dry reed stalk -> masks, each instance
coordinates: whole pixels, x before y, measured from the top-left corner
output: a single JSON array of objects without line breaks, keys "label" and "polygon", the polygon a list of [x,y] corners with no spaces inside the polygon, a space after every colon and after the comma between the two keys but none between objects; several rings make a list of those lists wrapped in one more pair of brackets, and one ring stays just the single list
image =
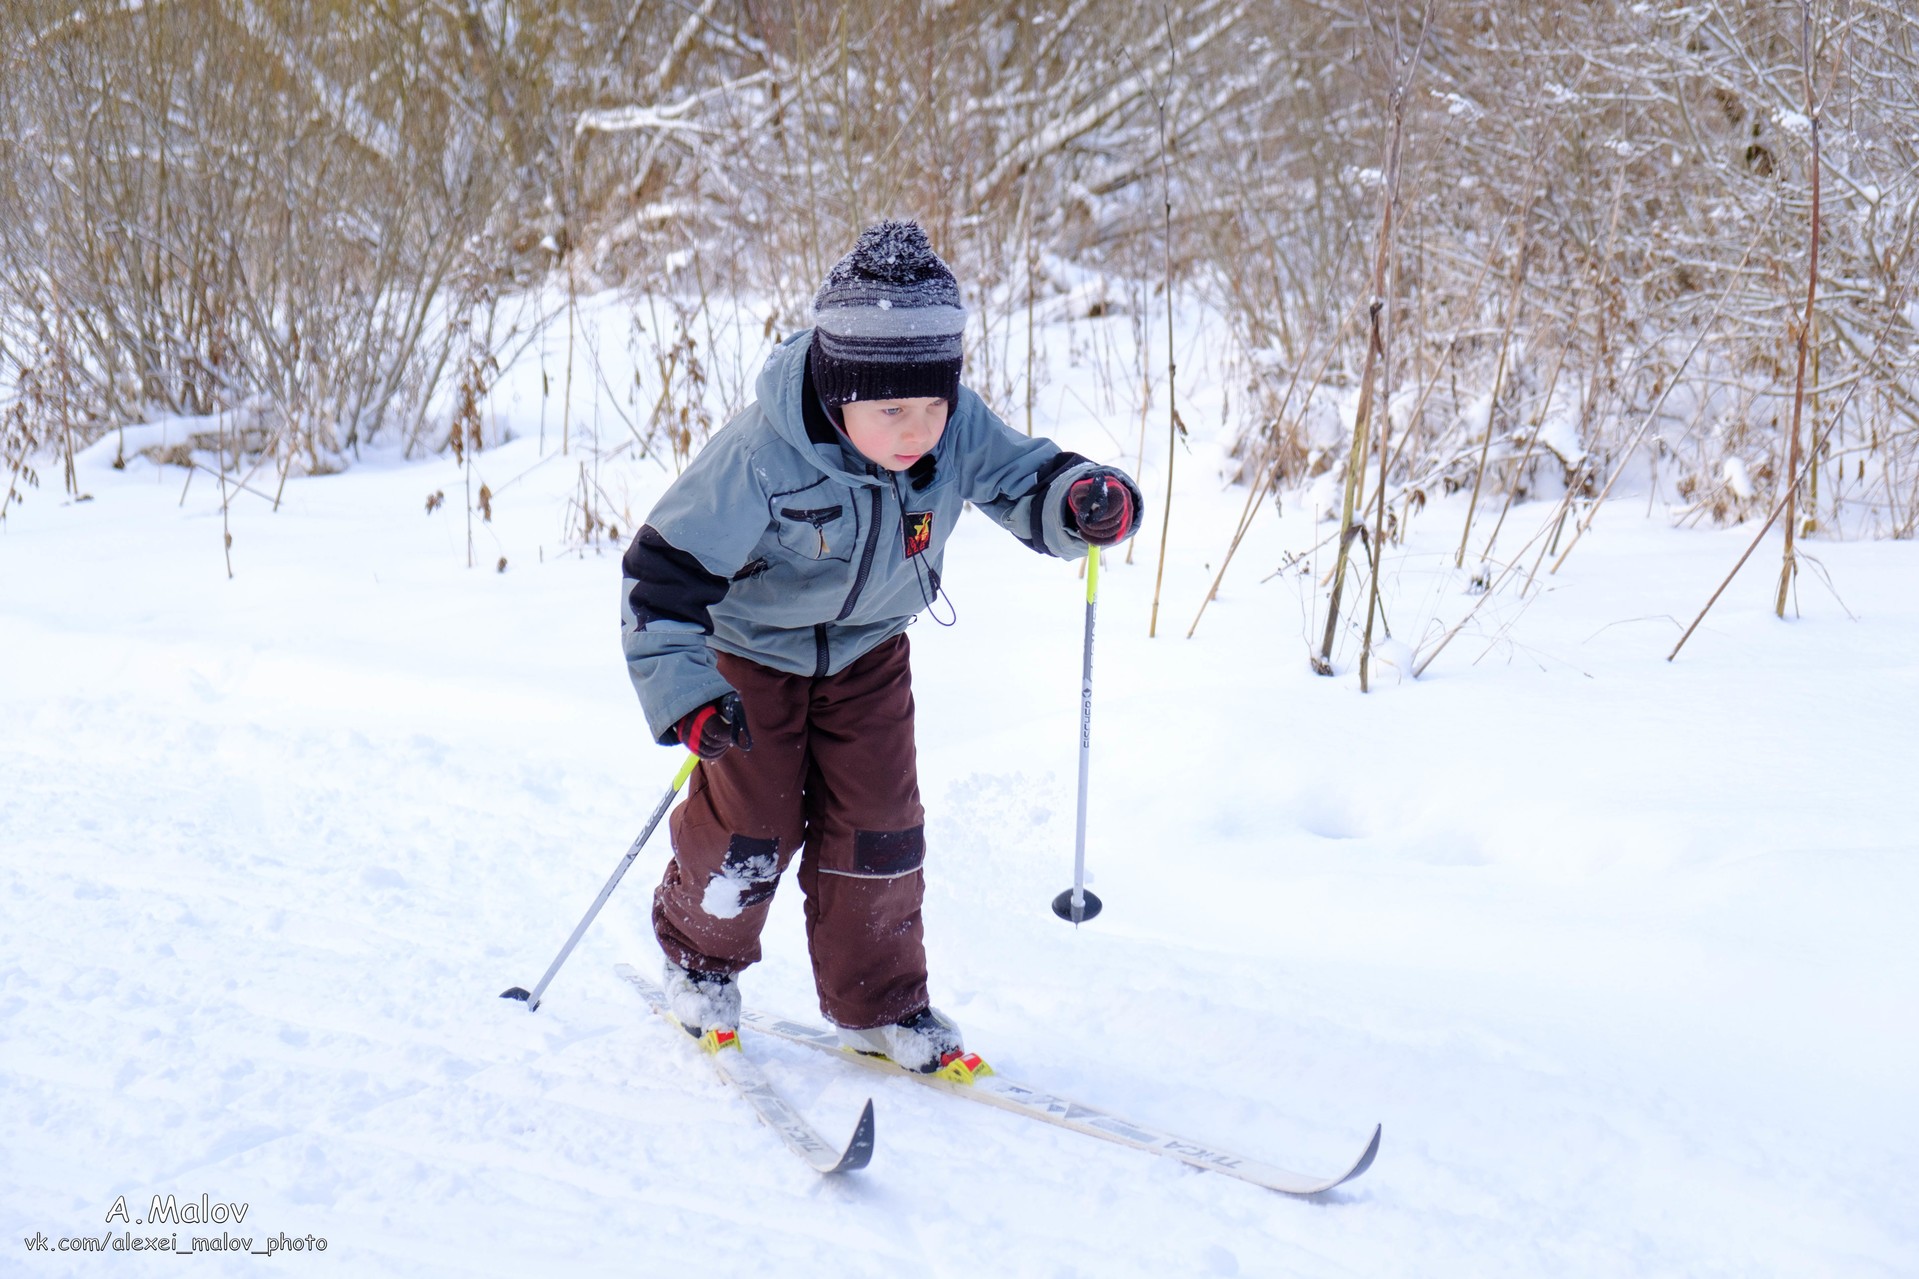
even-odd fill
[{"label": "dry reed stalk", "polygon": [[1500,350],[1489,399],[1481,449],[1461,538],[1455,557],[1455,569],[1461,568],[1489,458],[1495,419],[1508,365],[1512,336],[1516,323],[1520,293],[1525,279],[1533,196],[1530,192],[1520,216],[1521,222],[1512,286],[1507,303],[1505,325],[1501,335]]},{"label": "dry reed stalk", "polygon": [[1552,399],[1572,345],[1570,331],[1577,328],[1579,319],[1583,317],[1583,296],[1574,316],[1542,396],[1542,406],[1533,423],[1533,429],[1525,450],[1513,472],[1500,513],[1482,551],[1481,559],[1489,558],[1511,508],[1518,490],[1518,478],[1536,453],[1545,414],[1551,411]]},{"label": "dry reed stalk", "polygon": [[1522,597],[1530,592],[1546,556],[1553,553],[1576,495],[1591,478],[1590,468],[1583,461],[1568,482],[1567,489],[1548,520],[1553,526],[1553,535],[1543,543],[1525,582],[1519,590]]},{"label": "dry reed stalk", "polygon": [[1024,257],[1026,293],[1025,431],[1030,438],[1034,434],[1035,370],[1036,341],[1035,336],[1036,251],[1030,203],[1030,174],[1023,184],[1022,197],[1024,230]]},{"label": "dry reed stalk", "polygon": [[[1374,341],[1379,349],[1383,389],[1379,399],[1379,471],[1375,494],[1376,512],[1369,552],[1369,578],[1367,616],[1363,631],[1359,667],[1361,693],[1370,692],[1370,665],[1376,617],[1383,624],[1390,639],[1390,624],[1384,617],[1380,598],[1383,558],[1387,546],[1386,518],[1389,471],[1392,458],[1391,442],[1392,420],[1390,408],[1394,380],[1392,334],[1392,299],[1397,295],[1399,275],[1397,253],[1390,253],[1384,307],[1372,307],[1370,319],[1375,332]],[[1389,228],[1386,236],[1389,242],[1393,239]]]},{"label": "dry reed stalk", "polygon": [[567,356],[563,390],[560,427],[562,456],[568,456],[572,426],[570,413],[575,355],[575,343],[577,300],[577,282],[574,272],[574,258],[569,254],[567,265]]},{"label": "dry reed stalk", "polygon": [[[225,482],[232,487],[235,493],[244,493],[254,496],[271,505],[274,500],[272,495],[252,487],[242,479],[229,476]],[[185,464],[189,469],[195,471],[203,471],[210,474],[219,474],[215,470],[196,460],[190,460]]]},{"label": "dry reed stalk", "polygon": [[1406,99],[1431,23],[1434,0],[1428,0],[1423,8],[1417,44],[1405,62],[1404,74],[1393,83],[1388,102],[1391,123],[1383,173],[1380,220],[1370,285],[1368,340],[1362,368],[1351,450],[1348,459],[1339,536],[1327,619],[1320,651],[1310,662],[1316,674],[1332,675],[1331,659],[1351,542],[1360,527],[1354,521],[1369,440],[1375,364],[1380,353],[1379,313],[1385,305],[1386,274],[1391,248],[1391,233],[1400,180]]},{"label": "dry reed stalk", "polygon": [[[48,277],[53,316],[53,325],[51,349],[60,408],[59,413],[64,484],[69,495],[77,499],[80,495],[75,464],[72,434],[71,387],[66,319],[58,273],[50,272]],[[49,222],[48,241],[48,260],[52,262],[51,227]]]},{"label": "dry reed stalk", "polygon": [[1380,349],[1385,393],[1381,396],[1379,458],[1379,475],[1375,494],[1376,514],[1369,552],[1370,565],[1367,616],[1363,633],[1359,667],[1361,693],[1369,692],[1369,674],[1374,622],[1380,606],[1379,598],[1382,561],[1385,549],[1385,523],[1391,426],[1390,397],[1392,384],[1391,369],[1390,326],[1380,320],[1385,308],[1375,307],[1372,311],[1373,340]]},{"label": "dry reed stalk", "polygon": [[[1672,662],[1762,542],[1772,526],[1784,512],[1789,498],[1803,476],[1788,477],[1788,487],[1746,549],[1682,635],[1666,659]],[[1908,278],[1888,300],[1887,317],[1876,338],[1867,365],[1877,359],[1886,341],[1901,318],[1912,281]],[[1809,458],[1809,464],[1815,464],[1819,452],[1843,419],[1854,394],[1863,382],[1862,378],[1851,383],[1831,419],[1819,434]]]},{"label": "dry reed stalk", "polygon": [[1712,332],[1725,305],[1738,286],[1738,272],[1743,269],[1767,229],[1762,223],[1749,243],[1732,280],[1716,302],[1713,310],[1699,330],[1680,364],[1664,382],[1662,388],[1628,443],[1609,479],[1582,518],[1575,522],[1574,536],[1549,570],[1549,574],[1556,574],[1590,526],[1672,392],[1678,384],[1708,334]]},{"label": "dry reed stalk", "polygon": [[542,316],[537,325],[539,332],[537,354],[539,363],[541,388],[537,456],[544,459],[547,419],[550,403],[550,377],[547,366],[547,346],[545,338],[546,323],[544,312],[547,291],[543,283],[538,293]]},{"label": "dry reed stalk", "polygon": [[[1136,449],[1136,475],[1144,475],[1144,451],[1152,396],[1147,347],[1149,336],[1145,294],[1143,283],[1140,287],[1140,299],[1136,308],[1135,359],[1139,372],[1140,417],[1138,443]],[[1132,565],[1137,538],[1136,534],[1128,539],[1125,564]]]},{"label": "dry reed stalk", "polygon": [[[1163,201],[1163,235],[1168,387],[1168,466],[1165,479],[1166,493],[1154,590],[1149,619],[1149,638],[1155,638],[1170,532],[1175,466],[1179,439],[1185,432],[1177,410],[1172,237],[1173,204],[1171,199],[1169,142],[1167,132],[1164,93],[1154,92],[1153,99],[1158,118]],[[1169,9],[1165,15],[1168,54],[1167,75],[1169,79],[1177,70],[1177,56],[1171,14]]]},{"label": "dry reed stalk", "polygon": [[293,460],[293,441],[281,438],[291,432],[294,418],[289,415],[284,417],[281,426],[276,430],[268,452],[261,457],[272,456],[278,460],[278,475],[272,509],[275,514],[279,510]]},{"label": "dry reed stalk", "polygon": [[227,412],[221,409],[217,415],[219,437],[219,476],[221,488],[221,507],[223,538],[223,552],[228,579],[232,581],[234,574],[231,559],[231,547],[233,543],[229,519],[229,498],[226,475],[227,464],[226,425]]},{"label": "dry reed stalk", "polygon": [[1497,593],[1500,587],[1517,569],[1526,550],[1543,537],[1556,521],[1557,512],[1540,526],[1502,570],[1498,578],[1488,583],[1487,588],[1480,594],[1464,617],[1442,636],[1430,653],[1416,662],[1412,672],[1415,679],[1420,678],[1431,663],[1469,623],[1486,601]]},{"label": "dry reed stalk", "polygon": [[1463,316],[1433,367],[1408,415],[1409,430],[1393,453],[1392,468],[1397,469],[1409,446],[1417,437],[1417,425],[1423,418],[1424,409],[1442,374],[1447,368],[1457,348],[1485,280],[1489,274],[1500,244],[1511,223],[1510,217],[1500,228],[1467,293],[1462,308]]},{"label": "dry reed stalk", "polygon": [[[1821,390],[1828,389],[1821,386],[1821,362],[1822,349],[1819,336],[1819,317],[1815,315],[1811,316],[1810,359],[1812,368],[1811,387],[1808,392],[1811,416],[1815,425],[1819,419],[1819,398]],[[1820,481],[1821,467],[1815,465],[1810,472],[1807,499],[1806,531],[1810,533],[1816,529],[1821,488]],[[1835,523],[1837,523],[1839,481],[1828,483],[1833,492]],[[1821,460],[1827,464],[1825,469],[1830,473],[1831,467],[1830,445]]]},{"label": "dry reed stalk", "polygon": [[[1257,477],[1251,489],[1220,567],[1189,628],[1186,638],[1192,639],[1208,606],[1216,597],[1224,576],[1260,508],[1261,500],[1275,481],[1273,453],[1277,450],[1273,442],[1259,454]],[[1302,406],[1310,404],[1338,348],[1336,339],[1328,348],[1302,401]],[[1275,414],[1274,429],[1278,428],[1298,383],[1301,368],[1296,365]],[[1309,342],[1317,336],[1317,319],[1314,332],[1307,337]],[[1342,317],[1341,329],[1347,317]]]},{"label": "dry reed stalk", "polygon": [[1805,308],[1798,332],[1795,383],[1786,472],[1789,482],[1786,498],[1783,555],[1775,609],[1776,615],[1783,620],[1789,593],[1797,574],[1795,555],[1796,514],[1802,417],[1805,398],[1807,356],[1815,321],[1821,225],[1820,117],[1814,91],[1811,16],[1810,5],[1802,0],[1802,50],[1806,115],[1809,121],[1811,202],[1807,280]]},{"label": "dry reed stalk", "polygon": [[[1377,325],[1373,321],[1382,302],[1376,291],[1370,304],[1366,353],[1363,360],[1360,398],[1356,408],[1353,438],[1348,457],[1334,567],[1331,572],[1329,610],[1320,653],[1311,658],[1312,669],[1319,675],[1333,675],[1331,659],[1351,542],[1362,526],[1355,524],[1353,518],[1359,499],[1358,487],[1363,481],[1364,458],[1369,444],[1373,372],[1376,355]],[[1384,243],[1382,239],[1380,256],[1383,269]]]}]

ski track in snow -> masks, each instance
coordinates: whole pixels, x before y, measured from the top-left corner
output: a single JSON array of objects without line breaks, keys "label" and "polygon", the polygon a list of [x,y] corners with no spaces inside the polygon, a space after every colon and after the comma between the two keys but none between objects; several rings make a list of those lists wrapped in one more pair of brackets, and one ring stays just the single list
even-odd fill
[{"label": "ski track in snow", "polygon": [[[1858,623],[1808,581],[1794,626],[1768,616],[1770,568],[1751,568],[1677,664],[1661,659],[1750,532],[1674,533],[1615,504],[1535,604],[1493,608],[1419,681],[1373,693],[1305,674],[1295,581],[1259,583],[1284,550],[1317,540],[1303,518],[1263,518],[1195,640],[1180,638],[1244,498],[1217,485],[1224,451],[1202,433],[1183,466],[1161,639],[1145,639],[1157,527],[1104,576],[1095,682],[1091,867],[1107,913],[1075,932],[1046,908],[1071,875],[1081,601],[1072,573],[969,516],[947,558],[960,627],[913,629],[929,844],[928,933],[936,999],[1005,1075],[1305,1172],[1339,1167],[1383,1121],[1382,1154],[1364,1178],[1305,1202],[952,1100],[788,1045],[746,1038],[779,1087],[835,1142],[873,1096],[879,1145],[870,1170],[827,1182],[802,1167],[610,970],[657,965],[645,911],[666,850],[658,835],[534,1015],[496,993],[535,981],[661,792],[675,759],[649,743],[617,654],[617,554],[556,555],[567,470],[536,467],[477,532],[483,563],[508,554],[509,572],[467,571],[461,511],[420,514],[425,493],[463,491],[452,464],[371,460],[344,476],[294,481],[279,515],[246,498],[234,508],[236,580],[225,581],[213,485],[88,457],[80,506],[41,490],[0,530],[0,1172],[5,1274],[161,1273],[172,1257],[26,1254],[22,1237],[97,1235],[116,1195],[139,1217],[154,1194],[249,1203],[244,1234],[325,1235],[329,1251],[287,1263],[355,1275],[968,1272],[989,1275],[1895,1275],[1919,1272],[1916,972],[1919,565],[1909,544],[1820,544]],[[1440,502],[1420,517],[1387,596],[1409,641],[1458,590],[1441,566],[1464,511]],[[783,885],[747,998],[765,1009],[815,1019],[796,886]],[[1059,429],[1066,445],[1120,462],[1106,430],[1076,417]],[[524,438],[481,455],[496,482],[539,461]],[[627,469],[632,525],[666,477],[646,462]]]}]

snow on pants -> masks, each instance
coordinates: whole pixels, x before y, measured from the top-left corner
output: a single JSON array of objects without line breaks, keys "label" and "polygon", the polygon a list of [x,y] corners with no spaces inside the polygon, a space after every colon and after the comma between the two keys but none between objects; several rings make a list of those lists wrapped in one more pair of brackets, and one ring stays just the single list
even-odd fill
[{"label": "snow on pants", "polygon": [[695,768],[686,801],[673,812],[670,823],[674,854],[654,897],[654,929],[666,956],[690,970],[734,973],[761,959],[760,937],[778,880],[797,850],[803,849],[799,871],[808,941],[822,1011],[834,1024],[863,1029],[900,1020],[929,1004],[922,922],[924,818],[918,792],[908,642],[902,634],[885,642],[834,676],[816,677],[787,674],[729,654],[718,654],[718,669],[740,694],[754,745],[750,752],[734,749]]}]

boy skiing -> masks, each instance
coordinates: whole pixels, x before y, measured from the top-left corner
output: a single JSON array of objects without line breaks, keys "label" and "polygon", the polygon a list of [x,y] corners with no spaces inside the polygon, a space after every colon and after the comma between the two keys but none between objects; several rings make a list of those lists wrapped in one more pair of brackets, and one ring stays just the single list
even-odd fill
[{"label": "boy skiing", "polygon": [[622,630],[625,659],[655,741],[689,747],[702,759],[670,824],[674,855],[654,896],[653,925],[666,959],[663,985],[675,1016],[691,1033],[738,1027],[738,972],[760,959],[759,937],[779,878],[797,850],[809,948],[822,1010],[848,1045],[930,1073],[963,1048],[958,1026],[929,1005],[921,916],[925,846],[917,779],[906,625],[937,599],[944,543],[970,502],[1034,550],[1070,559],[1125,539],[1137,526],[1141,494],[1125,474],[1011,430],[960,382],[964,313],[955,279],[914,222],[887,221],[866,229],[814,298],[816,325],[777,346],[757,380],[757,401],[716,434],[659,501],[623,557]]}]

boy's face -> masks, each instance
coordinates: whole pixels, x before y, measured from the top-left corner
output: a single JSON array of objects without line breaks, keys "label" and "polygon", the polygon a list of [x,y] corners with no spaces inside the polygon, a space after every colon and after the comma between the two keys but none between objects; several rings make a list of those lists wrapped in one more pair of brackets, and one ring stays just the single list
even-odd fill
[{"label": "boy's face", "polygon": [[847,435],[862,456],[888,470],[905,471],[937,445],[947,421],[948,401],[937,396],[916,398],[847,402],[841,408]]}]

